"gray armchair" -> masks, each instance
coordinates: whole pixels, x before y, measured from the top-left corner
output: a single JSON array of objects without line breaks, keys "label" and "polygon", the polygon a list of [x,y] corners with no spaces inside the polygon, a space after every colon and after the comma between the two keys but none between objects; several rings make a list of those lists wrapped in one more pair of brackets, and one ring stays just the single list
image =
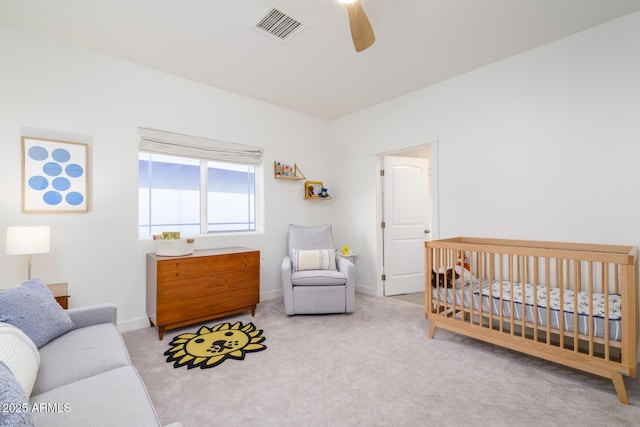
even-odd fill
[{"label": "gray armchair", "polygon": [[[331,224],[309,227],[289,225],[288,249],[290,253],[282,260],[281,271],[285,311],[287,315],[301,314],[346,313],[354,312],[355,306],[355,269],[353,263],[335,253],[333,242]],[[328,249],[332,251],[322,251]]]}]

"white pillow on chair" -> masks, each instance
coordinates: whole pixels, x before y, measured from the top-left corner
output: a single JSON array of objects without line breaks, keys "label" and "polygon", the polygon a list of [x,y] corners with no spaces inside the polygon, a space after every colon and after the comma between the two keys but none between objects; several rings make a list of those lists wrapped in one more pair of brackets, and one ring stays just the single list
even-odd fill
[{"label": "white pillow on chair", "polygon": [[291,254],[293,265],[293,271],[318,270],[336,270],[335,253],[335,249],[302,250],[298,249],[292,249]]},{"label": "white pillow on chair", "polygon": [[0,322],[0,359],[11,371],[18,382],[21,386],[26,396],[30,396],[38,372],[40,361],[40,356],[38,350],[33,342],[26,334],[16,327],[8,323]]}]

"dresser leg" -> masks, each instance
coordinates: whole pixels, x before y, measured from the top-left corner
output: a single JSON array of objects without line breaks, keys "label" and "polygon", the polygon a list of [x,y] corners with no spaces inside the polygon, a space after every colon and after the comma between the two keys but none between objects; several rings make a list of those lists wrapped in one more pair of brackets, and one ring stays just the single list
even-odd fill
[{"label": "dresser leg", "polygon": [[162,341],[163,339],[165,329],[166,328],[162,326],[158,326],[158,332],[159,340]]},{"label": "dresser leg", "polygon": [[252,305],[251,308],[251,314],[253,318],[255,316],[256,306],[257,305]]}]

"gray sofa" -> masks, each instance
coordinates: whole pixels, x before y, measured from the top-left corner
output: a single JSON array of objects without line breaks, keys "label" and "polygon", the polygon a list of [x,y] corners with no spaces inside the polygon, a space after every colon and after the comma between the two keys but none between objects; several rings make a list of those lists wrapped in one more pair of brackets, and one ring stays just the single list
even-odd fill
[{"label": "gray sofa", "polygon": [[42,404],[58,403],[58,412],[31,412],[35,425],[52,426],[159,426],[160,422],[142,380],[131,363],[125,344],[116,327],[116,307],[112,303],[84,308],[77,308],[66,311],[77,327],[40,348],[40,365],[29,404],[45,408]]},{"label": "gray sofa", "polygon": [[[112,303],[72,309],[66,311],[76,327],[39,347],[40,364],[29,400],[27,407],[34,426],[160,426],[159,420],[143,382],[131,362],[124,342],[116,326],[116,307]],[[31,421],[22,419],[19,424],[29,425]],[[179,426],[179,422],[172,425]]]}]

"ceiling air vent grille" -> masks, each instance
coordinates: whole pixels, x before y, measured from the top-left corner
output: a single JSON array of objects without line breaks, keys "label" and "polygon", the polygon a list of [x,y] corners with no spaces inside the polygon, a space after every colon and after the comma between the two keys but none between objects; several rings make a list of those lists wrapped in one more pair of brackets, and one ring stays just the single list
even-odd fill
[{"label": "ceiling air vent grille", "polygon": [[253,25],[254,28],[278,40],[285,42],[289,40],[303,29],[304,25],[299,21],[293,18],[286,13],[274,6],[270,6],[256,21]]}]

